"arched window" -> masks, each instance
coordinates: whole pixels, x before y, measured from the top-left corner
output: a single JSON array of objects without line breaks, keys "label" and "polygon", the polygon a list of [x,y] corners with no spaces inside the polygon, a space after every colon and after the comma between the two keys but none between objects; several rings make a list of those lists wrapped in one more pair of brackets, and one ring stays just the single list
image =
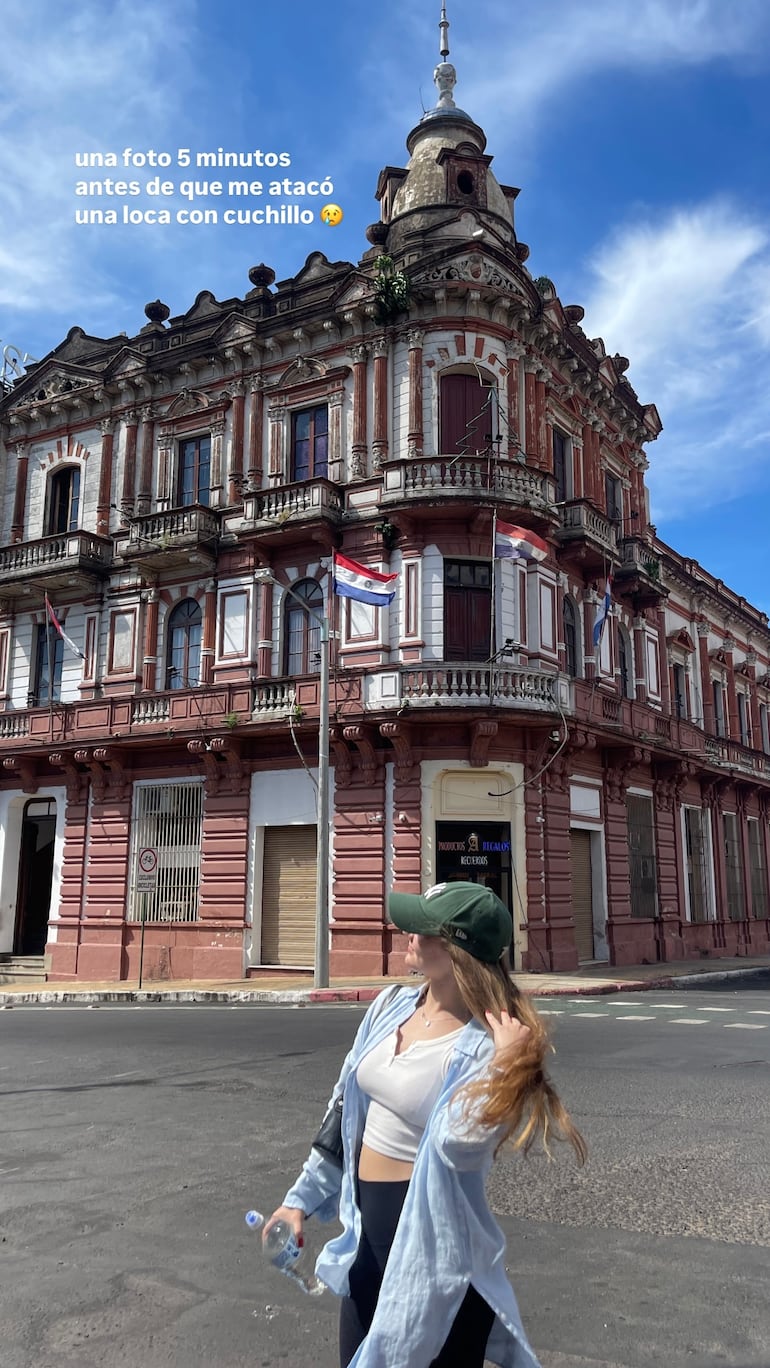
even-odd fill
[{"label": "arched window", "polygon": [[631,641],[626,628],[619,624],[618,629],[618,660],[620,691],[623,697],[630,698],[634,696]]},{"label": "arched window", "polygon": [[565,649],[565,662],[567,673],[574,678],[580,677],[579,618],[576,606],[572,599],[565,596],[563,607],[563,618]]},{"label": "arched window", "polygon": [[184,689],[197,686],[200,682],[200,669],[202,626],[202,614],[200,606],[195,599],[185,599],[178,604],[168,616],[166,638],[166,689]]},{"label": "arched window", "polygon": [[66,466],[58,470],[50,477],[48,489],[48,508],[46,522],[46,535],[52,535],[69,532],[78,529],[81,472],[79,466]]},{"label": "arched window", "polygon": [[320,586],[315,580],[305,579],[292,586],[292,594],[284,594],[284,609],[285,673],[293,677],[320,672],[320,626],[301,605],[298,599],[311,611],[319,616],[323,615],[324,602],[323,593]]},{"label": "arched window", "polygon": [[497,391],[492,383],[483,383],[476,371],[472,373],[450,372],[440,376],[439,429],[439,455],[473,455],[486,453],[494,449],[492,445],[498,436]]}]

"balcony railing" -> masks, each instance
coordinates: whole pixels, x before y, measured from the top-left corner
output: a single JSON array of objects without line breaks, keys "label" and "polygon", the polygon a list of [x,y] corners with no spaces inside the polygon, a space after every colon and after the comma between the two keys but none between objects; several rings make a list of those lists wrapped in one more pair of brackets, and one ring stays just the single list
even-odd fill
[{"label": "balcony railing", "polygon": [[588,539],[598,544],[612,554],[617,554],[618,540],[618,525],[601,513],[588,500],[574,500],[564,504],[560,509],[561,529],[558,535],[562,545],[569,542]]},{"label": "balcony railing", "polygon": [[111,544],[109,540],[84,531],[73,531],[4,547],[0,551],[0,582],[22,580],[29,576],[49,577],[72,571],[99,576],[107,574],[111,560]]},{"label": "balcony railing", "polygon": [[193,505],[154,513],[131,519],[127,534],[128,553],[139,551],[164,551],[174,546],[202,544],[215,542],[219,534],[219,516],[216,511],[201,505]]},{"label": "balcony railing", "polygon": [[478,664],[443,663],[432,666],[406,666],[401,669],[401,702],[408,701],[411,706],[442,704],[453,706],[498,706],[540,711],[556,711],[569,705],[569,686],[565,676],[516,667],[486,666]]},{"label": "balcony railing", "polygon": [[292,520],[305,521],[317,518],[327,518],[335,521],[342,518],[345,508],[344,495],[338,486],[325,478],[282,485],[274,488],[247,491],[244,496],[244,517],[246,521],[266,530],[271,527],[279,529]]},{"label": "balcony railing", "polygon": [[497,498],[518,507],[544,510],[552,506],[555,496],[554,482],[551,477],[531,470],[515,462],[496,461],[484,456],[438,456],[431,458],[390,461],[383,466],[383,502],[429,498],[439,494],[445,498]]}]

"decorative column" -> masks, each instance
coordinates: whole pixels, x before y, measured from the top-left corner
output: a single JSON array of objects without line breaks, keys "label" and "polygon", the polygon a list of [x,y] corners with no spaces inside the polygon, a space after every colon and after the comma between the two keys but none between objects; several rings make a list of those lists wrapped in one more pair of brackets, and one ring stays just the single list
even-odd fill
[{"label": "decorative column", "polygon": [[365,478],[367,473],[367,368],[368,349],[366,345],[360,343],[352,346],[350,350],[353,361],[353,425],[350,479]]},{"label": "decorative column", "polygon": [[137,514],[141,515],[149,512],[152,501],[154,438],[154,432],[153,411],[151,405],[142,407],[140,414],[142,422],[142,436],[140,462],[139,491],[137,496],[136,507]]},{"label": "decorative column", "polygon": [[[598,599],[596,593],[592,590],[588,590],[585,594],[583,600],[583,637],[584,677],[589,683],[599,675],[597,653],[595,651],[593,641],[593,630],[595,622]],[[605,631],[609,630],[610,619],[605,625]]]},{"label": "decorative column", "polygon": [[251,488],[260,488],[263,477],[263,415],[264,411],[263,378],[260,374],[252,377],[250,389],[251,399],[249,419],[248,458],[247,476]]},{"label": "decorative column", "polygon": [[746,658],[746,676],[750,684],[749,704],[751,723],[751,741],[753,750],[762,750],[762,737],[759,701],[756,690],[756,669],[757,657],[756,652],[749,648]]},{"label": "decorative column", "polygon": [[62,769],[66,777],[66,807],[57,929],[57,940],[48,947],[51,955],[51,971],[54,979],[75,979],[77,975],[85,876],[89,794],[87,779],[74,763],[71,752],[50,752],[48,758],[52,767]]},{"label": "decorative column", "polygon": [[373,464],[376,471],[388,458],[388,364],[389,344],[385,337],[376,340],[373,344],[374,366],[374,403],[373,426]]},{"label": "decorative column", "polygon": [[595,478],[596,474],[596,461],[594,449],[594,432],[590,423],[584,423],[582,427],[583,447],[583,497],[595,504],[596,498]]},{"label": "decorative column", "polygon": [[729,637],[724,640],[723,649],[726,663],[727,677],[728,734],[731,739],[740,741],[740,726],[738,712],[737,694],[734,667],[734,641]]},{"label": "decorative column", "polygon": [[144,597],[146,605],[144,647],[142,677],[142,691],[147,692],[155,692],[157,685],[157,653],[159,609],[158,588],[154,586],[145,591]]},{"label": "decorative column", "polygon": [[344,391],[340,389],[328,395],[328,478],[335,483],[342,483],[344,475],[343,468],[343,449],[342,436],[343,426],[342,419]]},{"label": "decorative column", "polygon": [[137,411],[129,411],[125,416],[126,438],[124,460],[121,505],[121,512],[123,520],[133,514],[135,494],[137,439],[139,417]]},{"label": "decorative column", "polygon": [[423,352],[422,348],[423,332],[413,328],[407,335],[408,348],[409,412],[409,423],[407,437],[407,450],[409,458],[416,458],[423,455]]},{"label": "decorative column", "polygon": [[535,366],[530,362],[525,362],[524,391],[525,413],[525,455],[527,465],[538,468],[540,464],[537,440],[537,414]]},{"label": "decorative column", "polygon": [[631,913],[628,834],[628,820],[626,804],[627,762],[621,762],[606,768],[604,788],[605,831],[608,917],[607,933],[610,949],[610,964],[633,963],[636,952]]},{"label": "decorative column", "polygon": [[12,543],[22,541],[24,537],[26,506],[26,497],[29,459],[27,445],[19,444],[14,448],[17,460],[12,525],[10,538]]},{"label": "decorative column", "polygon": [[272,639],[273,617],[273,586],[271,582],[259,584],[259,636],[257,648],[257,673],[260,678],[269,678],[272,671],[272,655],[273,643]]},{"label": "decorative column", "polygon": [[286,411],[282,405],[276,403],[270,406],[269,413],[269,464],[268,473],[271,480],[280,483],[284,481],[284,466],[283,451],[284,423]]},{"label": "decorative column", "polygon": [[210,683],[212,678],[215,649],[216,617],[217,597],[215,580],[207,580],[205,587],[202,633],[200,683],[205,686]]},{"label": "decorative column", "polygon": [[113,465],[114,437],[115,423],[113,419],[108,418],[101,421],[102,444],[101,449],[100,471],[96,517],[96,533],[105,537],[109,534],[110,511]]},{"label": "decorative column", "polygon": [[211,472],[210,501],[211,507],[220,507],[223,502],[225,472],[223,458],[223,444],[225,425],[225,418],[222,416],[211,421],[210,429],[211,437]]},{"label": "decorative column", "polygon": [[[637,616],[633,622],[633,643],[635,686],[635,696],[639,702],[647,702],[646,643],[646,619],[642,616]],[[663,670],[663,661],[660,665],[661,675]]]},{"label": "decorative column", "polygon": [[516,340],[512,339],[506,344],[507,366],[507,410],[506,414],[507,430],[506,434],[508,459],[512,460],[521,458],[520,414],[519,404],[520,361],[524,351],[523,346]]},{"label": "decorative column", "polygon": [[540,468],[552,473],[552,457],[548,444],[548,427],[546,419],[546,386],[550,378],[548,370],[541,368],[535,374],[535,405],[536,441]]},{"label": "decorative column", "polygon": [[157,437],[157,502],[166,508],[172,506],[175,501],[173,486],[174,481],[173,460],[173,450],[174,440],[172,430],[168,427],[161,427]]},{"label": "decorative column", "polygon": [[712,735],[716,734],[710,662],[708,647],[709,626],[707,622],[698,621],[696,625],[697,629],[700,669],[701,673],[701,687],[704,730]]},{"label": "decorative column", "polygon": [[563,972],[578,968],[578,960],[572,903],[570,847],[570,800],[567,761],[563,755],[558,755],[542,776],[544,821],[543,830],[545,865],[545,901],[548,917],[547,932],[551,971]]},{"label": "decorative column", "polygon": [[657,608],[656,613],[657,629],[659,652],[659,667],[662,709],[665,714],[670,715],[672,711],[671,669],[669,665],[665,626],[665,617],[663,608]]},{"label": "decorative column", "polygon": [[239,379],[229,387],[232,398],[232,438],[228,500],[231,505],[241,503],[244,463],[243,441],[244,435],[245,395],[245,382]]}]

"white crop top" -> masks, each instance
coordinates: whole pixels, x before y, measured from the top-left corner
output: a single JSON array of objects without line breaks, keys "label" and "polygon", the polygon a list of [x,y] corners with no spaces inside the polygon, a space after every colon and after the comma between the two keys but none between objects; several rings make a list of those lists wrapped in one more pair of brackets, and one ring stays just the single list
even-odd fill
[{"label": "white crop top", "polygon": [[432,1040],[415,1041],[400,1054],[396,1054],[398,1031],[394,1032],[367,1054],[358,1066],[357,1078],[360,1089],[371,1098],[362,1141],[374,1151],[391,1158],[408,1162],[414,1161],[419,1143],[446,1073],[453,1043],[465,1027],[461,1028]]}]

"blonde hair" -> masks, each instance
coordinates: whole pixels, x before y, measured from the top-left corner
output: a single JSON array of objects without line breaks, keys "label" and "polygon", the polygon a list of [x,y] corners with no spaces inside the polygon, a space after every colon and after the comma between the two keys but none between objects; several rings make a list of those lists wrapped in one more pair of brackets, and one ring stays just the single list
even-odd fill
[{"label": "blonde hair", "polygon": [[502,1128],[502,1135],[495,1154],[508,1142],[527,1155],[539,1137],[547,1156],[551,1158],[551,1141],[564,1141],[571,1145],[580,1164],[587,1158],[587,1146],[551,1083],[544,1066],[546,1053],[552,1048],[544,1022],[528,998],[518,990],[503,960],[493,964],[482,963],[444,936],[445,944],[453,964],[455,980],[468,1011],[489,1031],[485,1012],[508,1013],[529,1028],[529,1036],[507,1061],[495,1061],[494,1069],[482,1079],[465,1086],[461,1094],[467,1113],[472,1113],[474,1121],[490,1128]]}]

